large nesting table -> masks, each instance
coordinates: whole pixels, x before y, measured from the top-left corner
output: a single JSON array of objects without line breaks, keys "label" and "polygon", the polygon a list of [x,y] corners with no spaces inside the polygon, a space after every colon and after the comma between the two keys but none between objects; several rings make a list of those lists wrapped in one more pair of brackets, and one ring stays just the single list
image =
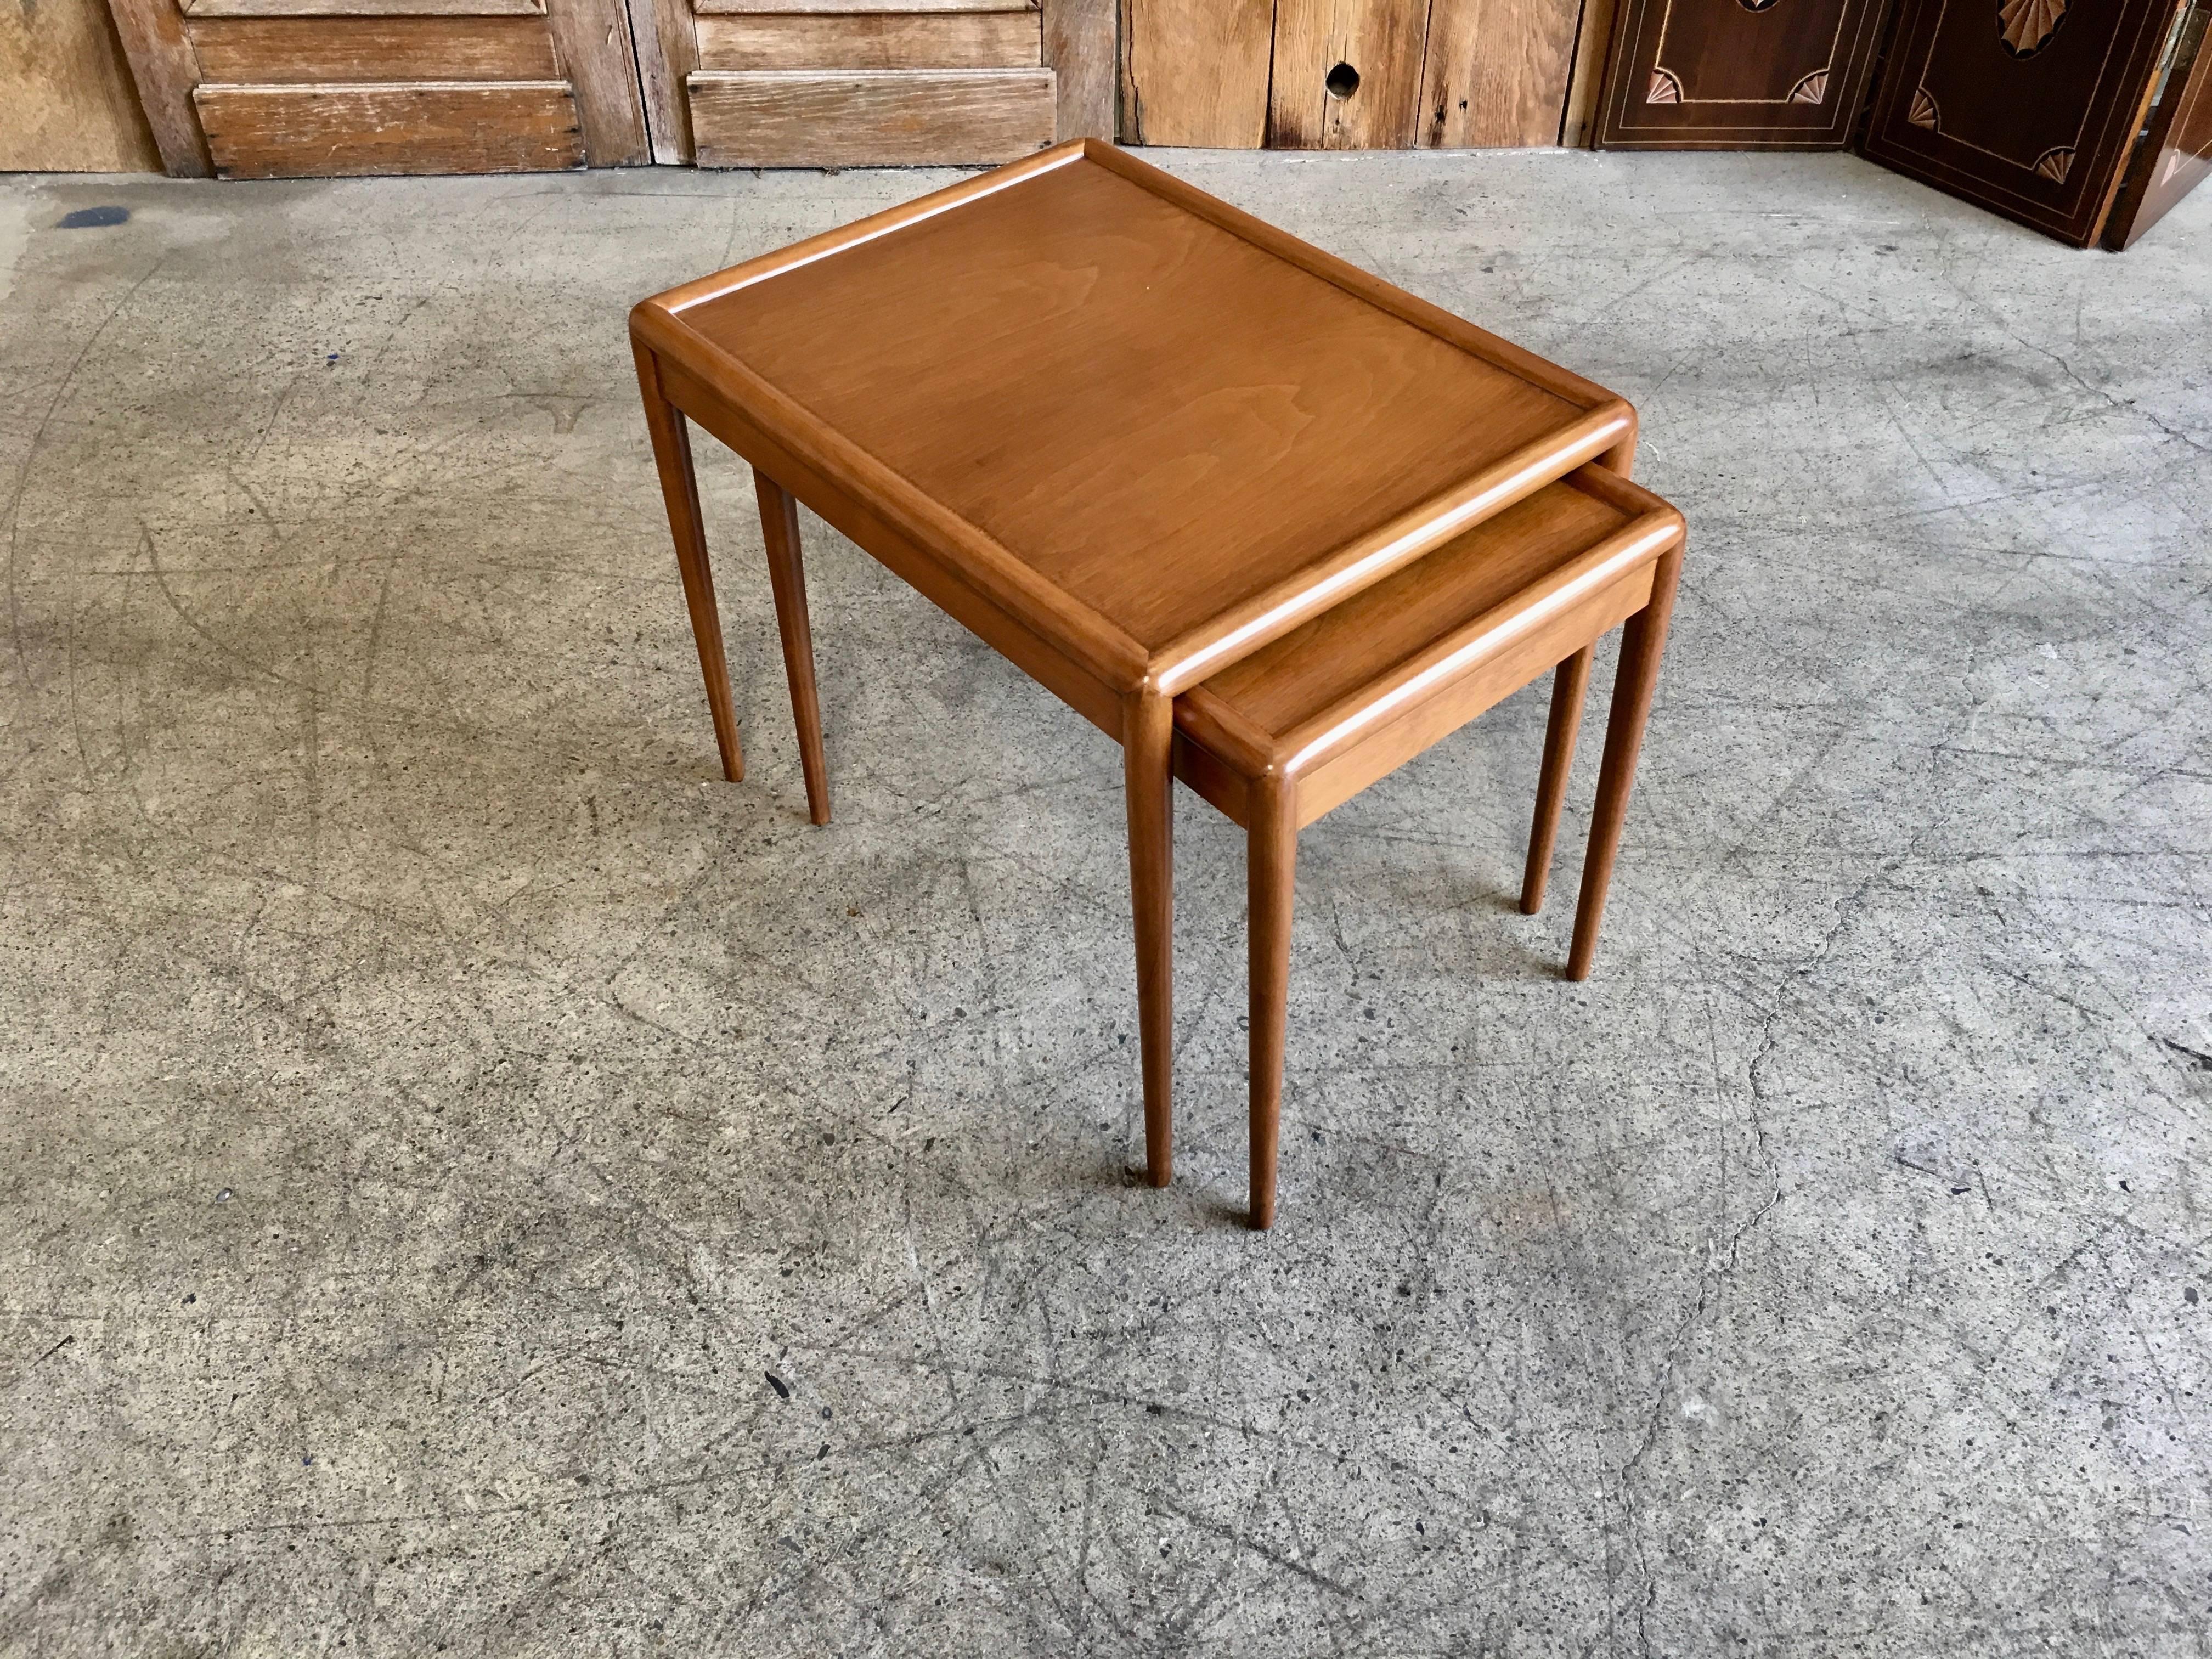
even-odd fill
[{"label": "large nesting table", "polygon": [[1620,398],[1113,149],[1084,139],[642,301],[630,318],[638,370],[726,775],[743,769],[685,423],[696,422],[754,466],[814,819],[829,813],[793,498],[803,502],[1123,745],[1150,1180],[1171,1178],[1171,795],[1177,696],[1588,461],[1626,474],[1636,435],[1633,413]]}]

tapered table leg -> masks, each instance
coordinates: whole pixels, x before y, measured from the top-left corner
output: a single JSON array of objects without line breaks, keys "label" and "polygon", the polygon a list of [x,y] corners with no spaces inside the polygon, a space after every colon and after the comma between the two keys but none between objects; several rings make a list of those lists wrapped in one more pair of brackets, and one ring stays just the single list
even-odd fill
[{"label": "tapered table leg", "polygon": [[641,390],[723,769],[726,780],[742,781],[744,764],[707,550],[693,460],[684,416],[663,396],[656,361],[647,349],[633,342]]},{"label": "tapered table leg", "polygon": [[831,816],[795,498],[757,466],[754,474],[787,681],[793,704],[811,819],[817,826],[830,823]]},{"label": "tapered table leg", "polygon": [[1151,1185],[1164,1186],[1172,1179],[1172,700],[1145,689],[1125,698],[1123,741],[1146,1120],[1147,1174]]},{"label": "tapered table leg", "polygon": [[1287,994],[1297,836],[1294,787],[1277,774],[1261,779],[1250,792],[1248,832],[1248,886],[1249,1074],[1249,1219],[1254,1229],[1267,1229],[1275,1218],[1280,1109],[1286,1028]]},{"label": "tapered table leg", "polygon": [[1614,684],[1604,751],[1571,950],[1568,976],[1579,981],[1589,974],[1643,737],[1655,690],[1684,551],[1679,542],[1656,564],[1650,599],[1626,624]]},{"label": "tapered table leg", "polygon": [[1556,665],[1553,690],[1520,904],[1522,913],[1533,915],[1540,910],[1547,888],[1558,827],[1577,738],[1593,656],[1593,647],[1585,647]]}]

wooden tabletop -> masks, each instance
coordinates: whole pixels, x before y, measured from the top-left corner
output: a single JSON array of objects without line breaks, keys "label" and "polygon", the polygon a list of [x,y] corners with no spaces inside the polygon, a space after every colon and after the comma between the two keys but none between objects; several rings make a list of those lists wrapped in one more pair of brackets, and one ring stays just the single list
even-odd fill
[{"label": "wooden tabletop", "polygon": [[1171,694],[1249,653],[1565,472],[1633,439],[1634,416],[1620,398],[1096,141],[1079,141],[645,301],[632,318],[640,337],[710,385],[779,445],[876,508],[935,558],[1115,684]]}]

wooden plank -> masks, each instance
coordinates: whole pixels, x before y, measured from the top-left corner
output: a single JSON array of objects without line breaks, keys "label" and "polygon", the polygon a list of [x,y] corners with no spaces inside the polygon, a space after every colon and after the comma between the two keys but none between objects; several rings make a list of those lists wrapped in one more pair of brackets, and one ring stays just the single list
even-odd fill
[{"label": "wooden plank", "polygon": [[1600,104],[1618,9],[1618,0],[1584,0],[1580,26],[1576,39],[1565,107],[1559,143],[1568,148],[1595,148]]},{"label": "wooden plank", "polygon": [[721,15],[697,19],[698,67],[710,70],[986,69],[1038,67],[1042,60],[1038,14],[1026,11],[994,14]]},{"label": "wooden plank", "polygon": [[562,76],[547,26],[537,17],[507,17],[256,19],[228,18],[191,21],[187,27],[205,82],[264,85],[325,82],[372,83],[413,80],[438,81],[555,80]]},{"label": "wooden plank", "polygon": [[1124,44],[1123,109],[1127,132],[1134,143],[1226,148],[1260,148],[1267,142],[1274,0],[1128,0]]},{"label": "wooden plank", "polygon": [[1419,144],[1430,148],[1548,147],[1558,143],[1564,120],[1579,14],[1578,0],[1437,0],[1431,13],[1420,107]]},{"label": "wooden plank", "polygon": [[695,0],[694,10],[702,15],[832,15],[1000,12],[1037,9],[1037,0]]},{"label": "wooden plank", "polygon": [[203,85],[194,96],[219,177],[235,178],[528,171],[580,167],[586,158],[577,111],[567,82],[545,82],[263,87]]},{"label": "wooden plank", "polygon": [[1057,79],[1057,137],[1061,140],[1090,136],[1111,142],[1118,134],[1119,74],[1118,45],[1119,0],[1046,0],[1042,15],[1042,61],[1054,70]]},{"label": "wooden plank", "polygon": [[1430,10],[1429,0],[1276,0],[1268,142],[1276,148],[1389,149],[1413,147],[1419,121],[1425,47]]},{"label": "wooden plank", "polygon": [[689,165],[693,158],[693,143],[684,85],[690,72],[702,66],[698,24],[688,0],[626,0],[652,158],[660,165]]},{"label": "wooden plank", "polygon": [[200,19],[220,17],[442,16],[544,15],[547,0],[175,0],[187,18]]},{"label": "wooden plank", "polygon": [[803,167],[996,163],[1017,159],[1051,143],[1055,118],[1053,72],[1042,69],[984,70],[696,73],[690,77],[690,110],[699,166],[706,167]]},{"label": "wooden plank", "polygon": [[647,130],[629,20],[623,0],[545,0],[549,27],[574,93],[589,163],[598,167],[649,163],[652,153]]},{"label": "wooden plank", "polygon": [[111,11],[165,171],[173,176],[207,176],[212,168],[191,97],[192,89],[201,76],[181,16],[171,0],[111,0]]},{"label": "wooden plank", "polygon": [[0,8],[0,171],[159,171],[161,157],[130,75],[113,21],[101,0],[46,0],[46,3]]}]

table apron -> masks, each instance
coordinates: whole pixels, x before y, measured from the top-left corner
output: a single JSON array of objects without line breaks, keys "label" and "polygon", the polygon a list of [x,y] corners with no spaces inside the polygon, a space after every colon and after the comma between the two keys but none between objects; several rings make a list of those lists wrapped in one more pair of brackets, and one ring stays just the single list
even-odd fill
[{"label": "table apron", "polygon": [[912,586],[1119,743],[1122,740],[1124,720],[1122,692],[964,580],[855,496],[804,463],[665,355],[656,354],[664,393],[683,413],[787,490]]}]

